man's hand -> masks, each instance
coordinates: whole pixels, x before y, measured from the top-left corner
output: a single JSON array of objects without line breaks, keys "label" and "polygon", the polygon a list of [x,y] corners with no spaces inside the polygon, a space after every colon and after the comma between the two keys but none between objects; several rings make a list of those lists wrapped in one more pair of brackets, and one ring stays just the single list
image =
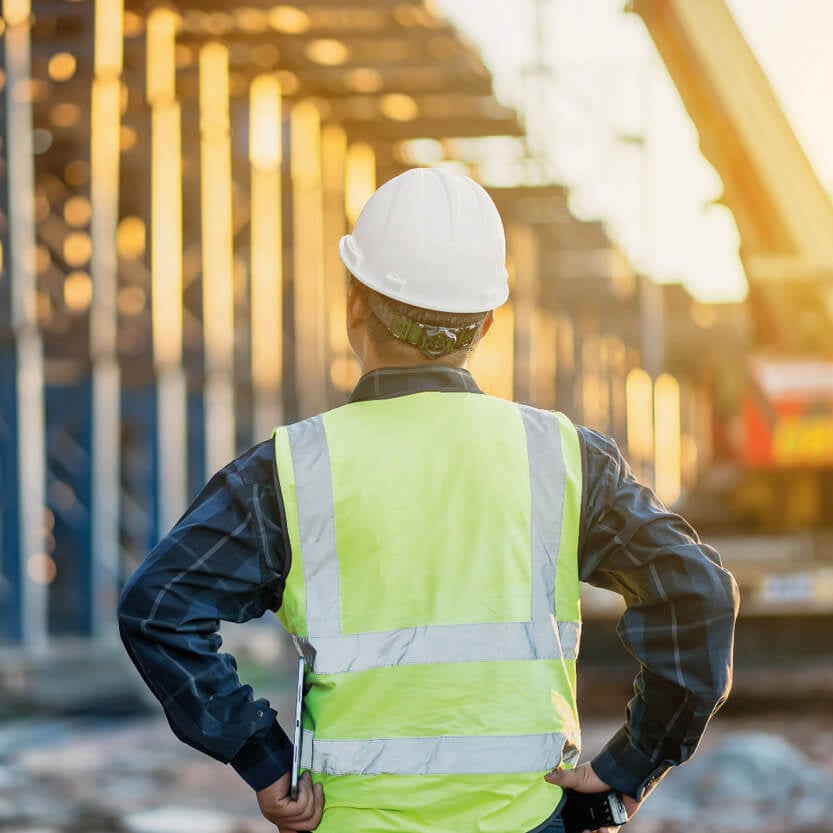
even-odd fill
[{"label": "man's hand", "polygon": [[297,833],[305,831],[313,831],[321,821],[324,805],[324,796],[322,784],[312,784],[309,773],[305,772],[299,780],[297,800],[290,799],[290,773],[286,774],[273,784],[257,793],[258,804],[264,817],[275,825],[280,833]]},{"label": "man's hand", "polygon": [[[556,769],[545,776],[545,780],[566,789],[571,789],[580,793],[593,793],[606,792],[612,788],[599,778],[588,762],[573,769]],[[622,796],[629,819],[632,818],[642,804],[629,796]],[[600,829],[600,833],[615,833],[621,829],[620,827],[606,827]],[[584,833],[591,833],[591,831],[584,831]]]}]

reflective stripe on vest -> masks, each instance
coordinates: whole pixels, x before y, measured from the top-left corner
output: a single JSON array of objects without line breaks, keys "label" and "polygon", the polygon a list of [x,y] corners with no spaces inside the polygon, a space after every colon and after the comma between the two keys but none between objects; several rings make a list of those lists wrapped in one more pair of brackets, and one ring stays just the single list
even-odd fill
[{"label": "reflective stripe on vest", "polygon": [[316,772],[336,775],[357,769],[363,774],[428,775],[479,774],[508,774],[549,769],[553,760],[562,760],[563,750],[571,747],[571,737],[556,733],[509,736],[498,735],[429,737],[362,740],[317,740],[311,731],[305,731],[302,744],[301,766]]},{"label": "reflective stripe on vest", "polygon": [[[297,549],[292,558],[299,559],[303,574],[306,635],[294,638],[314,675],[340,675],[388,667],[517,661],[571,661],[577,657],[580,634],[577,597],[565,608],[576,617],[556,619],[558,557],[564,533],[562,527],[567,478],[580,476],[580,472],[566,472],[558,415],[517,404],[525,434],[529,464],[530,580],[530,620],[427,625],[357,633],[342,633],[342,607],[332,472],[324,417],[319,416],[282,429],[291,459],[297,526]],[[571,733],[491,734],[355,739],[313,738],[305,731],[303,765],[319,773],[334,775],[359,774],[435,775],[516,773],[545,770],[563,761],[571,764],[578,756],[576,732]],[[566,703],[575,698],[566,692]]]},{"label": "reflective stripe on vest", "polygon": [[296,637],[295,641],[314,673],[327,674],[363,671],[378,667],[417,664],[436,664],[466,662],[512,661],[555,658],[576,659],[578,652],[581,626],[579,622],[559,622],[550,614],[546,622],[478,623],[463,625],[441,625],[407,628],[389,631],[318,637],[314,639],[314,648],[308,638]]}]

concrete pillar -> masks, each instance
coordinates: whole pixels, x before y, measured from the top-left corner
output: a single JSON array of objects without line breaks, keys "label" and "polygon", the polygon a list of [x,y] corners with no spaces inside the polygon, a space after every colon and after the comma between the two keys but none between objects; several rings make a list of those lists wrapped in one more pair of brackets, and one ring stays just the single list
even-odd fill
[{"label": "concrete pillar", "polygon": [[254,435],[257,442],[270,436],[272,429],[283,422],[283,248],[281,166],[283,157],[282,140],[282,97],[278,81],[272,75],[261,75],[252,83],[250,93],[250,146],[249,153],[251,169],[251,347],[254,408]]},{"label": "concrete pillar", "polygon": [[211,474],[223,467],[235,456],[236,445],[234,392],[235,328],[235,302],[232,235],[231,154],[229,109],[228,48],[213,40],[201,47],[199,62],[200,88],[201,228],[202,258],[203,336],[205,371],[204,396],[206,470]]},{"label": "concrete pillar", "polygon": [[5,24],[5,59],[6,127],[5,136],[9,250],[7,254],[12,330],[14,337],[14,392],[15,412],[12,427],[15,483],[12,491],[16,510],[9,519],[16,527],[17,560],[9,574],[12,598],[16,599],[11,633],[26,649],[43,652],[47,646],[47,598],[49,576],[45,568],[44,521],[46,469],[43,352],[36,314],[34,171],[32,148],[32,108],[28,82],[31,76],[31,54],[30,3],[26,0],[4,0],[3,9]]},{"label": "concrete pillar", "polygon": [[186,381],[182,361],[182,209],[181,120],[180,107],[175,95],[175,14],[166,7],[158,7],[149,14],[147,33],[147,93],[151,111],[151,270],[153,321],[153,350],[157,381],[158,528],[161,533],[167,532],[185,510],[187,499],[187,422]]},{"label": "concrete pillar", "polygon": [[557,348],[557,341],[555,317],[548,309],[537,309],[534,314],[532,340],[533,349],[532,360],[532,374],[530,394],[530,404],[551,410],[556,408]]},{"label": "concrete pillar", "polygon": [[298,398],[298,417],[307,418],[327,408],[326,373],[323,238],[323,199],[321,173],[321,143],[320,114],[312,101],[301,101],[293,107],[291,115],[291,165],[293,208],[293,278],[296,386]]},{"label": "concrete pillar", "polygon": [[535,316],[538,302],[539,272],[538,242],[532,227],[517,223],[509,223],[507,230],[507,247],[513,275],[512,296],[515,314],[514,365],[514,398],[523,402],[529,402],[534,388],[536,349],[534,342]]},{"label": "concrete pillar", "polygon": [[117,322],[118,264],[116,238],[119,216],[120,115],[122,55],[122,0],[96,0],[94,67],[91,112],[91,235],[92,247],[91,270],[93,293],[90,315],[90,353],[92,361],[91,505],[91,628],[93,636],[104,639],[116,639],[114,626],[120,579],[120,505],[121,407],[120,372],[117,349]]},{"label": "concrete pillar", "polygon": [[345,327],[346,305],[346,271],[340,259],[338,249],[340,239],[347,231],[345,204],[345,189],[347,154],[347,139],[343,128],[338,125],[327,125],[322,132],[323,237],[324,298],[326,326],[325,356],[328,397],[328,406],[335,406],[343,403],[346,397],[341,385],[335,383],[345,381],[340,378],[341,365],[350,354]]},{"label": "concrete pillar", "polygon": [[640,323],[640,337],[641,362],[642,366],[652,378],[656,378],[664,369],[665,353],[664,289],[661,285],[642,275],[639,282]]}]

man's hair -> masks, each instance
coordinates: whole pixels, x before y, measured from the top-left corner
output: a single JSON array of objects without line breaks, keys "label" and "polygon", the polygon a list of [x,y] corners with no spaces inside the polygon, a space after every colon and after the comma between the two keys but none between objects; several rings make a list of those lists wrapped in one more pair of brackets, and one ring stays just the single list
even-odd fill
[{"label": "man's hair", "polygon": [[[482,325],[488,315],[488,311],[475,313],[453,313],[430,310],[395,300],[381,294],[363,284],[350,273],[349,280],[353,286],[365,299],[371,312],[368,322],[368,333],[375,347],[396,354],[413,357],[418,353],[429,358],[442,358],[448,360],[462,362],[468,354],[473,351],[482,336]],[[380,317],[379,313],[390,320],[396,317],[403,317],[409,321],[429,327],[446,329],[456,331],[476,329],[468,344],[459,349],[437,356],[431,356],[421,349],[394,335]]]}]

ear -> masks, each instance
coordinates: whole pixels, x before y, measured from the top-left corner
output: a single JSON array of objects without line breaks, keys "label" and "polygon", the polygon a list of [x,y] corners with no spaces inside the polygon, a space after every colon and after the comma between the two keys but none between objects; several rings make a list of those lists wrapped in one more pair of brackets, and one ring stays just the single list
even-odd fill
[{"label": "ear", "polygon": [[349,278],[347,285],[346,306],[347,324],[348,328],[354,328],[366,319],[369,311],[364,294],[357,288],[354,278]]},{"label": "ear", "polygon": [[481,336],[481,340],[487,334],[491,327],[494,322],[494,311],[490,311],[487,315],[482,325]]}]

